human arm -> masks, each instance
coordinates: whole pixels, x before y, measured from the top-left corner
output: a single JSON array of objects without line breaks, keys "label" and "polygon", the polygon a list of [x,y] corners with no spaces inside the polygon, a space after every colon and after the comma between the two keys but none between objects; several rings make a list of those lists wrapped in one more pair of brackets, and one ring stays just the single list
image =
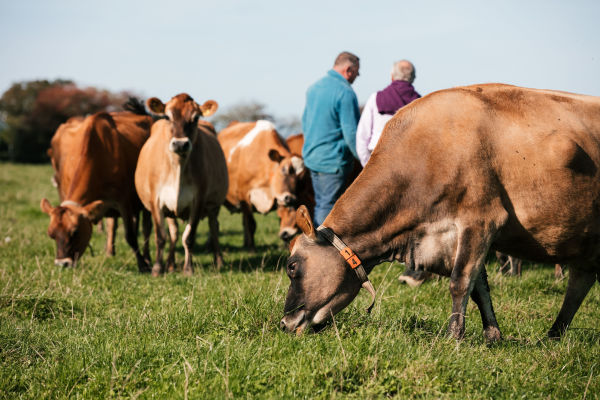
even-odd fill
[{"label": "human arm", "polygon": [[339,104],[339,118],[344,140],[355,158],[359,158],[356,149],[356,134],[358,122],[360,117],[360,113],[356,96],[353,90],[343,91]]},{"label": "human arm", "polygon": [[370,157],[371,153],[368,147],[373,134],[374,122],[374,114],[373,114],[375,103],[375,93],[369,97],[369,98],[363,110],[357,127],[356,136],[356,151],[362,166],[364,167]]}]

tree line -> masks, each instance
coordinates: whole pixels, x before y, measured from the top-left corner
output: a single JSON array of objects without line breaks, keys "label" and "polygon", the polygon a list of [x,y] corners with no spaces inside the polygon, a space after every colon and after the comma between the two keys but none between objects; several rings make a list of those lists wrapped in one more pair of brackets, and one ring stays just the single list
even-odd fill
[{"label": "tree line", "polygon": [[[59,125],[74,116],[83,116],[101,111],[121,111],[124,103],[131,97],[139,97],[132,93],[125,91],[115,93],[105,90],[92,87],[80,88],[73,81],[59,79],[54,81],[38,80],[14,83],[0,98],[0,160],[27,163],[39,163],[48,161],[47,151],[51,139]],[[300,120],[296,117],[278,118],[267,112],[265,105],[255,101],[237,103],[219,112],[211,120],[218,131],[233,121],[254,121],[260,119],[266,119],[274,122],[283,136],[300,132]]]}]

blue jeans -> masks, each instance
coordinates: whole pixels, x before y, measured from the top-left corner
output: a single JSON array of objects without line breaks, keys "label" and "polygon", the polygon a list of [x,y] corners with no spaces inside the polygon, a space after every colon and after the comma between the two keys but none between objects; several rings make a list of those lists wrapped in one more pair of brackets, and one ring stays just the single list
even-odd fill
[{"label": "blue jeans", "polygon": [[323,173],[310,170],[311,177],[315,195],[315,207],[313,220],[316,228],[321,225],[333,207],[338,198],[342,195],[345,190],[348,176],[352,169],[352,164],[335,173]]}]

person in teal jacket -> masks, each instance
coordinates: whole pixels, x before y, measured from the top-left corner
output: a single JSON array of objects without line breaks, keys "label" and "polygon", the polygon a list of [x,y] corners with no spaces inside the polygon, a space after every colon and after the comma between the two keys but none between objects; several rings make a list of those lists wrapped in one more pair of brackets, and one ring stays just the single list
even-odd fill
[{"label": "person in teal jacket", "polygon": [[359,58],[354,54],[347,52],[342,52],[337,57],[332,68],[325,76],[308,88],[306,95],[306,103],[302,118],[302,125],[304,136],[303,154],[305,166],[310,170],[315,196],[315,209],[314,221],[317,226],[321,224],[345,189],[348,176],[352,172],[354,158],[358,158],[356,151],[356,131],[360,115],[357,97],[351,85],[359,75]]}]

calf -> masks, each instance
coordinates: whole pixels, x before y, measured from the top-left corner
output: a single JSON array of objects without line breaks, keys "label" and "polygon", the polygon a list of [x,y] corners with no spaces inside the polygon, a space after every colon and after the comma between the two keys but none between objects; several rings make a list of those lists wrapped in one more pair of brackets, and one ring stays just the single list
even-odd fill
[{"label": "calf", "polygon": [[[225,204],[232,211],[241,211],[243,216],[244,238],[244,246],[251,249],[255,248],[254,237],[256,225],[253,215],[254,210],[264,214],[268,213],[276,207],[289,207],[294,206],[297,200],[297,193],[298,177],[304,170],[303,160],[300,156],[291,154],[275,129],[274,125],[268,121],[260,120],[256,122],[233,123],[218,134],[218,139],[226,156],[230,184]],[[284,208],[278,212],[287,212]]]},{"label": "calf", "polygon": [[[142,208],[134,187],[134,172],[140,150],[149,135],[152,118],[128,112],[106,113],[102,112],[84,118],[73,118],[60,126],[51,141],[51,147],[48,152],[55,172],[53,180],[59,190],[60,205],[53,207],[47,199],[42,199],[40,208],[51,217],[47,234],[56,241],[57,250],[55,265],[69,266],[74,265],[84,252],[90,241],[93,224],[106,217],[113,221],[119,215],[123,218],[126,240],[135,253],[139,270],[144,271],[148,270],[147,254],[148,252],[147,241],[144,250],[145,256],[140,253],[137,240],[137,216]],[[106,250],[111,254],[114,241],[114,230],[110,227]],[[144,236],[149,235],[149,226],[145,225]]]},{"label": "calf", "polygon": [[570,264],[569,280],[562,308],[547,335],[556,339],[564,333],[600,271],[600,98],[546,90],[537,90],[497,84],[489,84],[456,88],[435,92],[402,108],[386,126],[369,162],[358,178],[337,202],[321,227],[314,228],[306,208],[299,208],[297,222],[303,232],[292,244],[286,271],[291,281],[280,326],[285,330],[298,332],[314,324],[320,324],[349,304],[362,286],[374,292],[366,273],[383,260],[405,260],[409,265],[450,277],[452,304],[448,332],[457,339],[464,336],[466,307],[469,296],[475,301],[481,314],[485,339],[492,341],[502,338],[491,302],[484,263],[488,250],[497,251],[537,262]]},{"label": "calf", "polygon": [[164,223],[167,218],[170,236],[170,247],[167,262],[169,271],[175,270],[175,244],[178,235],[175,217],[188,220],[182,238],[185,255],[183,270],[185,275],[193,274],[192,251],[198,224],[201,219],[208,215],[210,235],[215,264],[220,268],[223,263],[219,242],[219,231],[218,214],[228,189],[227,167],[224,156],[211,125],[199,122],[199,118],[212,115],[218,107],[216,101],[208,100],[202,105],[197,104],[188,94],[179,94],[165,104],[155,97],[146,101],[147,108],[154,115],[162,119],[153,124],[151,136],[141,150],[135,174],[135,186],[142,202],[151,213],[155,228],[156,246],[156,261],[151,272],[155,277],[164,271],[163,256],[166,234]]}]

